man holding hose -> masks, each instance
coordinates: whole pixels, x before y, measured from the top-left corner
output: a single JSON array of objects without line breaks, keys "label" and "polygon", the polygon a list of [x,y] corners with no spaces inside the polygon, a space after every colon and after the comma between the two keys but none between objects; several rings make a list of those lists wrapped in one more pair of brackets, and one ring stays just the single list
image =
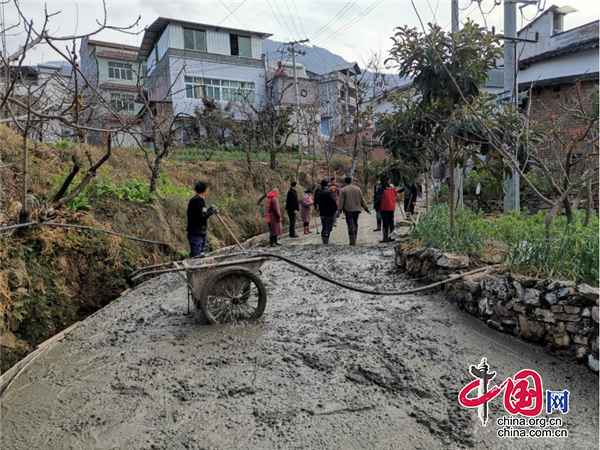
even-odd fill
[{"label": "man holding hose", "polygon": [[204,257],[204,252],[206,243],[207,229],[207,224],[208,218],[215,214],[219,213],[217,206],[212,205],[208,208],[206,207],[205,198],[208,193],[208,185],[204,182],[199,181],[195,186],[196,195],[189,201],[187,211],[187,235],[190,246],[190,258],[200,257]]}]

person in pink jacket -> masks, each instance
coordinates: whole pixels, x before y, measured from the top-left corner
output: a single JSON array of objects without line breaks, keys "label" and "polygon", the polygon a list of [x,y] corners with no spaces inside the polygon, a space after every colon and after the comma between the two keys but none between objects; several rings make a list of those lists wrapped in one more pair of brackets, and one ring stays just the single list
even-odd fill
[{"label": "person in pink jacket", "polygon": [[267,194],[267,216],[266,220],[269,225],[270,235],[270,246],[274,247],[281,244],[277,242],[277,237],[282,235],[282,219],[278,197],[278,189],[274,189]]},{"label": "person in pink jacket", "polygon": [[309,189],[305,193],[303,197],[301,211],[301,217],[304,224],[304,234],[308,234],[312,233],[309,228],[310,226],[312,207],[314,203],[312,196],[313,191]]}]

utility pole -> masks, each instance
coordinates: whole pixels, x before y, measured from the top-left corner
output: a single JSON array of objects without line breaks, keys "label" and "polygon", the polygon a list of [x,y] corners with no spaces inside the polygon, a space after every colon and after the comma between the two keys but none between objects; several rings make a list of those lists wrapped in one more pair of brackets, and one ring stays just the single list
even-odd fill
[{"label": "utility pole", "polygon": [[[463,206],[463,168],[456,164],[455,163],[454,172],[454,194],[455,202],[456,206]],[[459,0],[452,0],[451,8],[452,28],[452,32],[455,33],[459,31]]]},{"label": "utility pole", "polygon": [[[302,141],[301,137],[300,116],[300,108],[298,86],[297,76],[295,44],[304,43],[310,41],[307,39],[302,40],[290,42],[291,48],[287,50],[291,51],[292,56],[293,68],[293,77],[294,91],[296,107],[295,116],[296,114],[296,126],[298,145],[298,153],[300,157],[302,154]],[[305,54],[305,52],[298,52],[298,54]]]},{"label": "utility pole", "polygon": [[[504,90],[510,103],[513,107],[517,106],[518,89],[517,74],[517,0],[504,0],[504,48],[505,52],[504,61]],[[520,211],[519,192],[519,181],[518,174],[513,171],[512,175],[506,178],[504,182],[505,189],[504,204],[504,213],[511,211]],[[513,157],[517,162],[517,148],[515,147]]]}]

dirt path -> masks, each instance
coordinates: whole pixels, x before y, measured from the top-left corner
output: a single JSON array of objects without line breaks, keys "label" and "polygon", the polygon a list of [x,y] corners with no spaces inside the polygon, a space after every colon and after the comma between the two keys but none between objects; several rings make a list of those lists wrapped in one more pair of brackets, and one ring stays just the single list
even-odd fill
[{"label": "dirt path", "polygon": [[[82,323],[74,332],[35,361],[2,396],[2,449],[444,449],[467,448],[512,449],[583,449],[598,448],[598,378],[583,367],[565,363],[537,347],[496,332],[461,311],[440,293],[405,297],[379,297],[356,294],[325,283],[277,260],[267,263],[262,272],[270,296],[266,312],[259,324],[223,326],[197,325],[187,313],[185,284],[175,274],[151,280]],[[570,413],[560,416],[569,439],[499,439],[495,419],[504,415],[500,396],[490,403],[491,424],[483,429],[475,411],[460,407],[456,398],[461,388],[472,380],[467,369],[485,356],[497,374],[498,383],[524,369],[535,369],[541,374],[545,389],[570,390]],[[374,217],[362,214],[359,247],[313,245],[321,239],[316,233],[298,240],[287,240],[277,251],[350,283],[401,289],[417,285],[394,268],[392,246],[363,246],[379,240],[379,233],[373,233]],[[346,243],[345,223],[340,222],[331,236],[334,243]]]}]

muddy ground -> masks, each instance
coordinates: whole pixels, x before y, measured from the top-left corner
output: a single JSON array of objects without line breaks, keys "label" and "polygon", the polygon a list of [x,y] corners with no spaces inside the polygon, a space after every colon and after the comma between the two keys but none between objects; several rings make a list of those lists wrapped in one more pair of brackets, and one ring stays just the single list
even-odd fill
[{"label": "muddy ground", "polygon": [[[251,325],[198,325],[187,312],[185,283],[174,274],[149,281],[100,311],[32,363],[1,398],[2,449],[447,449],[470,448],[509,449],[598,449],[598,377],[582,366],[564,362],[539,348],[495,331],[462,312],[441,293],[393,297],[379,297],[359,294],[327,284],[280,261],[266,263],[262,273],[270,296],[263,320]],[[568,439],[498,439],[496,419],[505,415],[500,396],[491,402],[489,427],[483,429],[475,411],[462,408],[456,399],[461,388],[471,381],[469,366],[477,363],[486,356],[499,382],[527,367],[541,374],[545,389],[570,391],[570,413],[563,415],[556,413],[569,433]],[[379,236],[371,231],[373,218],[362,215],[359,247],[316,245],[320,237],[314,234],[275,250],[321,271],[358,285],[400,290],[419,285],[394,268],[392,247],[374,244]],[[344,243],[347,239],[342,223],[334,231],[331,242]]]}]

